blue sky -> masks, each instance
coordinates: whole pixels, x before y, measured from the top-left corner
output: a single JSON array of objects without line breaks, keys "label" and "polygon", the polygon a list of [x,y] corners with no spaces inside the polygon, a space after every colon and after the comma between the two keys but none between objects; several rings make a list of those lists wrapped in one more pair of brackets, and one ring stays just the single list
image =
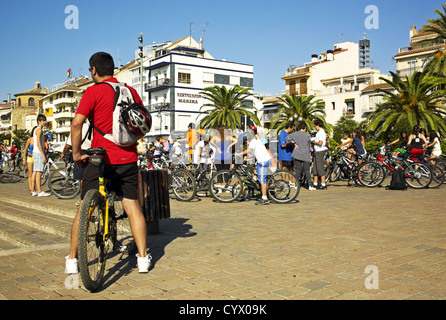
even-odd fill
[{"label": "blue sky", "polygon": [[[190,22],[196,22],[193,26],[192,35],[197,41],[201,35],[201,24],[205,24],[204,46],[215,58],[254,65],[254,91],[278,93],[286,87],[282,78],[290,65],[300,66],[311,59],[311,54],[331,49],[340,39],[357,42],[365,31],[371,42],[372,67],[380,68],[384,74],[395,68],[392,64],[392,57],[398,52],[398,48],[408,46],[410,25],[414,25],[419,29],[430,18],[436,18],[435,9],[441,7],[442,1],[426,0],[338,0],[334,1],[320,0],[313,1],[299,0],[237,0],[192,0],[186,1],[120,0],[42,0],[38,1],[20,0],[0,0],[0,22],[1,38],[0,61],[0,101],[7,99],[7,93],[15,94],[32,89],[36,81],[40,81],[44,88],[65,81],[67,69],[71,68],[75,76],[88,74],[88,59],[96,51],[106,51],[113,55],[116,65],[118,61],[118,49],[121,65],[131,61],[138,46],[138,35],[143,32],[145,46],[154,42],[174,41],[189,35]],[[75,5],[79,11],[79,29],[65,29],[65,21],[69,14],[64,13],[67,5]],[[364,22],[369,15],[363,11],[369,4],[378,7],[379,29],[366,29]]]}]

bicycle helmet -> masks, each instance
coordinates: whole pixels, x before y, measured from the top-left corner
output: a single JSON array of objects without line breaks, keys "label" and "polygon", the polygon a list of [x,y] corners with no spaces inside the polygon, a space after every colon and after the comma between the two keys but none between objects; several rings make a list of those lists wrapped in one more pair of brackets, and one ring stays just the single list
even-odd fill
[{"label": "bicycle helmet", "polygon": [[146,108],[136,103],[134,103],[123,110],[121,115],[123,121],[132,132],[138,135],[144,135],[150,131],[152,123],[152,119]]}]

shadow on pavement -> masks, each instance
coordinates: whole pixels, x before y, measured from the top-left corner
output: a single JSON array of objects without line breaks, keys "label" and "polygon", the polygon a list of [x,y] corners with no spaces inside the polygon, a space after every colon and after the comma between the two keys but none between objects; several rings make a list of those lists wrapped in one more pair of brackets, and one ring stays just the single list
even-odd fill
[{"label": "shadow on pavement", "polygon": [[[181,218],[168,218],[170,219],[160,220],[160,233],[147,236],[147,246],[152,257],[152,269],[156,267],[156,263],[164,256],[166,246],[168,245],[177,238],[192,237],[198,234],[190,231],[192,225],[186,223],[189,219]],[[135,255],[130,255],[114,252],[109,255],[107,263],[110,267],[110,264],[115,263],[113,266],[105,272],[103,285],[96,292],[104,291],[120,278],[129,274],[137,267]],[[116,259],[119,261],[115,264]]]}]

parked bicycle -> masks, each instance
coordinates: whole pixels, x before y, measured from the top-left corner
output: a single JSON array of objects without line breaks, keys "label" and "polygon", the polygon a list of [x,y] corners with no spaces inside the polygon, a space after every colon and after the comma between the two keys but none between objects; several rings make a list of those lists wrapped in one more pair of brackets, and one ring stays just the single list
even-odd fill
[{"label": "parked bicycle", "polygon": [[155,158],[148,152],[146,152],[145,157],[140,157],[139,160],[140,165],[139,166],[141,170],[167,170],[168,174],[168,178],[169,188],[173,193],[176,199],[180,201],[191,201],[195,196],[197,191],[195,179],[192,173],[188,170],[186,165],[182,162],[175,163],[169,158],[167,153],[163,153],[160,158]]},{"label": "parked bicycle", "polygon": [[65,164],[64,168],[52,171],[48,179],[48,186],[52,194],[56,196],[61,199],[71,199],[77,196],[80,192],[80,181],[73,178],[73,171],[75,163],[72,160],[71,151],[66,153],[66,155],[64,160]]},{"label": "parked bicycle", "polygon": [[99,189],[93,189],[88,191],[84,198],[80,213],[79,231],[78,235],[79,241],[79,267],[80,273],[84,286],[91,291],[95,291],[102,285],[107,257],[110,252],[115,251],[128,254],[133,254],[136,250],[136,246],[130,228],[128,218],[125,212],[122,208],[122,203],[115,193],[108,190],[111,181],[106,181],[103,176],[105,148],[92,148],[86,151],[90,158],[91,164],[99,168]]},{"label": "parked bicycle", "polygon": [[[244,164],[235,164],[231,170],[221,170],[216,172],[212,177],[209,186],[209,193],[216,201],[228,203],[240,199],[246,199],[261,190],[261,186],[254,172],[254,167]],[[293,174],[288,171],[282,170],[278,170],[274,173],[268,174],[266,178],[267,182],[267,195],[269,199],[276,203],[289,203],[296,199],[300,190],[300,186]]]},{"label": "parked bicycle", "polygon": [[362,164],[358,167],[358,171],[362,170],[363,174],[358,176],[359,181],[365,186],[372,187],[380,186],[384,181],[390,175],[386,173],[386,169],[393,173],[396,170],[404,170],[405,180],[408,186],[412,188],[419,189],[428,187],[434,177],[429,166],[421,162],[415,162],[410,160],[406,157],[401,157],[395,158],[385,145],[381,149],[380,153],[377,157],[377,159],[380,163],[373,161],[368,161]]},{"label": "parked bicycle", "polygon": [[[55,163],[54,159],[56,155],[60,155],[62,153],[58,152],[49,152],[48,154],[48,158],[47,163],[45,163],[41,178],[41,186],[43,186],[47,181],[51,172],[51,168],[54,168],[55,170],[59,170],[59,168]],[[25,179],[28,178],[28,170],[27,166],[26,166],[23,171],[23,176]]]},{"label": "parked bicycle", "polygon": [[21,176],[17,174],[1,172],[3,171],[0,168],[0,183],[13,183],[20,182],[21,180]]}]

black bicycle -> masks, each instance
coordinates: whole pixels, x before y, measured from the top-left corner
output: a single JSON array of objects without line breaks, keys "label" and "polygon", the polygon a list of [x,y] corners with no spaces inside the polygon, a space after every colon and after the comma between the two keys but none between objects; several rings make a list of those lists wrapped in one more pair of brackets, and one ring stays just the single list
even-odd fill
[{"label": "black bicycle", "polygon": [[[228,203],[240,199],[247,199],[255,194],[260,195],[261,185],[255,174],[255,167],[245,164],[235,164],[231,170],[221,170],[216,172],[212,177],[209,186],[209,193],[216,201]],[[288,171],[282,170],[278,170],[270,173],[266,176],[267,190],[267,195],[269,199],[276,203],[290,203],[296,199],[300,191],[300,185],[294,175]]]}]

